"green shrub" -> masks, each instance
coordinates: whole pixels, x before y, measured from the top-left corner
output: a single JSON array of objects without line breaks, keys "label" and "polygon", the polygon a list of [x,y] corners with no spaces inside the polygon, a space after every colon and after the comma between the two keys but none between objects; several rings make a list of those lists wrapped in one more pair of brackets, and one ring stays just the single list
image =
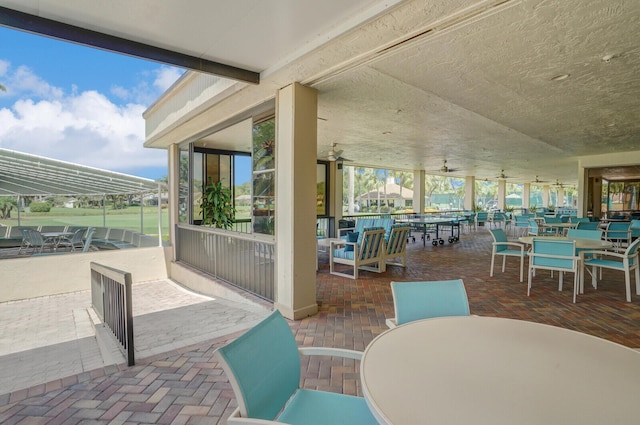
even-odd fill
[{"label": "green shrub", "polygon": [[45,202],[31,202],[29,206],[31,212],[42,212],[46,213],[50,211],[51,210],[51,206],[49,203]]}]

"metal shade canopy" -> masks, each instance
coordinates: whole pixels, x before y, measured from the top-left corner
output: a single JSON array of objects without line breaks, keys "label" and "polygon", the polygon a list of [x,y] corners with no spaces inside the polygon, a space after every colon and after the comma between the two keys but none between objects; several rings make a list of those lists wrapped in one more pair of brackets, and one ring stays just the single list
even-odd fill
[{"label": "metal shade canopy", "polygon": [[137,194],[157,191],[162,184],[152,180],[48,158],[9,150],[0,148],[0,196],[12,196],[21,195],[25,196],[44,195],[98,195]]}]

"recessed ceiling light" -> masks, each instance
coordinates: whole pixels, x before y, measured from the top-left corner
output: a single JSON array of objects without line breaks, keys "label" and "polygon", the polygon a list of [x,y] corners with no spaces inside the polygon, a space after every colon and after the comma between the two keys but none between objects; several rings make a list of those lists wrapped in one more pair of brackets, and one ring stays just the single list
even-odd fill
[{"label": "recessed ceiling light", "polygon": [[570,78],[570,74],[560,74],[551,78],[551,81],[559,81],[567,79],[569,76]]}]

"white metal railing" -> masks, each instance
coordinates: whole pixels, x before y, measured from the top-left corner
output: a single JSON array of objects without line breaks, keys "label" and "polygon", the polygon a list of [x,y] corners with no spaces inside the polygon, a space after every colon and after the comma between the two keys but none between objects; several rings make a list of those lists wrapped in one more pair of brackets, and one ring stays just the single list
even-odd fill
[{"label": "white metal railing", "polygon": [[119,270],[93,262],[91,262],[91,286],[92,306],[103,322],[113,333],[119,344],[120,348],[127,358],[128,365],[132,367],[135,363],[134,352],[133,318],[132,309],[132,294],[131,290],[132,280],[130,273]]},{"label": "white metal railing", "polygon": [[181,262],[268,300],[273,301],[275,297],[275,240],[273,236],[258,234],[248,234],[200,226],[184,224],[177,224],[176,229],[176,261]]}]

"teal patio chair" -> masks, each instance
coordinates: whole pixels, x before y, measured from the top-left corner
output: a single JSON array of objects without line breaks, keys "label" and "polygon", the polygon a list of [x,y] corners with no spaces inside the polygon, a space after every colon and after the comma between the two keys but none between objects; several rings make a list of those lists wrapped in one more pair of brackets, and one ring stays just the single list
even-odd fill
[{"label": "teal patio chair", "polygon": [[576,255],[575,245],[575,241],[553,240],[534,238],[531,250],[529,254],[528,289],[526,294],[530,296],[533,275],[536,269],[555,271],[559,271],[559,283],[558,290],[562,292],[563,284],[563,278],[564,272],[570,272],[574,273],[573,303],[575,303],[578,290],[578,262],[581,258]]},{"label": "teal patio chair", "polygon": [[577,223],[577,227],[576,228],[580,230],[598,230],[599,228],[600,223],[596,221],[581,221]]},{"label": "teal patio chair", "polygon": [[484,226],[487,221],[488,223],[489,219],[489,213],[484,211],[481,211],[476,213],[475,220],[475,229],[477,230],[478,225],[479,226]]},{"label": "teal patio chair", "polygon": [[298,347],[289,326],[277,309],[272,314],[235,340],[215,351],[214,356],[228,377],[237,400],[238,408],[230,415],[227,424],[285,424],[318,425],[338,424],[351,425],[378,425],[363,398],[349,395],[300,388],[301,366],[300,355],[315,355],[332,356],[360,360],[363,353],[357,351],[319,347]]},{"label": "teal patio chair", "polygon": [[602,239],[603,231],[599,229],[594,230],[580,229],[568,229],[567,233],[567,237],[571,239],[587,239],[598,240]]},{"label": "teal patio chair", "polygon": [[394,303],[395,317],[386,320],[386,324],[390,329],[412,321],[437,317],[456,316],[470,316],[470,311],[466,291],[462,279],[455,280],[412,282],[391,282],[391,286]]},{"label": "teal patio chair", "polygon": [[640,237],[640,220],[636,219],[632,220],[631,221],[630,227],[631,231],[631,235],[633,241],[634,240],[639,237]]},{"label": "teal patio chair", "polygon": [[77,247],[78,248],[83,249],[84,247],[84,235],[87,230],[86,228],[79,228],[74,231],[73,235],[69,238],[62,238],[58,244],[58,248],[67,248],[71,251],[75,251]]},{"label": "teal patio chair", "polygon": [[569,222],[572,223],[588,222],[590,221],[588,217],[584,217],[570,216],[569,218]]},{"label": "teal patio chair", "polygon": [[[639,260],[638,255],[638,247],[640,244],[640,239],[636,239],[623,253],[610,251],[598,250],[589,251],[585,250],[581,252],[583,268],[583,272],[580,278],[580,293],[584,293],[584,279],[585,271],[590,273],[592,280],[592,286],[597,290],[597,269],[603,270],[603,268],[625,272],[626,301],[631,303],[630,274],[633,269],[636,286],[636,295],[640,295],[640,271],[638,265]],[[587,267],[591,267],[590,272]]]},{"label": "teal patio chair", "polygon": [[538,222],[534,219],[528,219],[529,227],[528,234],[535,236],[555,236],[557,232],[553,229],[539,226]]},{"label": "teal patio chair", "polygon": [[529,216],[521,215],[517,215],[514,217],[515,221],[513,227],[514,232],[516,236],[522,236],[528,233],[529,225]]},{"label": "teal patio chair", "polygon": [[632,232],[631,227],[631,221],[613,221],[608,223],[604,233],[604,239],[612,242],[617,250],[618,249],[628,246],[631,240],[631,236]]},{"label": "teal patio chair", "polygon": [[498,254],[502,256],[502,272],[504,273],[507,256],[518,257],[520,258],[520,282],[523,282],[524,260],[526,254],[524,249],[525,245],[521,243],[508,241],[506,233],[501,229],[489,229],[490,232],[493,238],[491,264],[490,277],[493,277],[495,258]]},{"label": "teal patio chair", "polygon": [[43,235],[39,231],[32,229],[26,228],[21,230],[23,234],[23,240],[21,245],[18,251],[18,254],[21,254],[24,248],[24,254],[30,249],[32,250],[32,254],[38,253],[42,253],[45,248],[48,248],[52,253],[56,246],[56,243],[52,240],[43,237]]},{"label": "teal patio chair", "polygon": [[[381,273],[385,271],[384,246],[384,241],[385,229],[381,228],[365,228],[362,235],[358,235],[358,240],[355,242],[348,241],[339,243],[345,247],[340,248],[336,248],[337,243],[332,241],[330,249],[330,274],[346,277],[357,280],[359,268],[360,269]],[[335,264],[347,265],[353,267],[353,274],[349,274],[336,271]]]}]

